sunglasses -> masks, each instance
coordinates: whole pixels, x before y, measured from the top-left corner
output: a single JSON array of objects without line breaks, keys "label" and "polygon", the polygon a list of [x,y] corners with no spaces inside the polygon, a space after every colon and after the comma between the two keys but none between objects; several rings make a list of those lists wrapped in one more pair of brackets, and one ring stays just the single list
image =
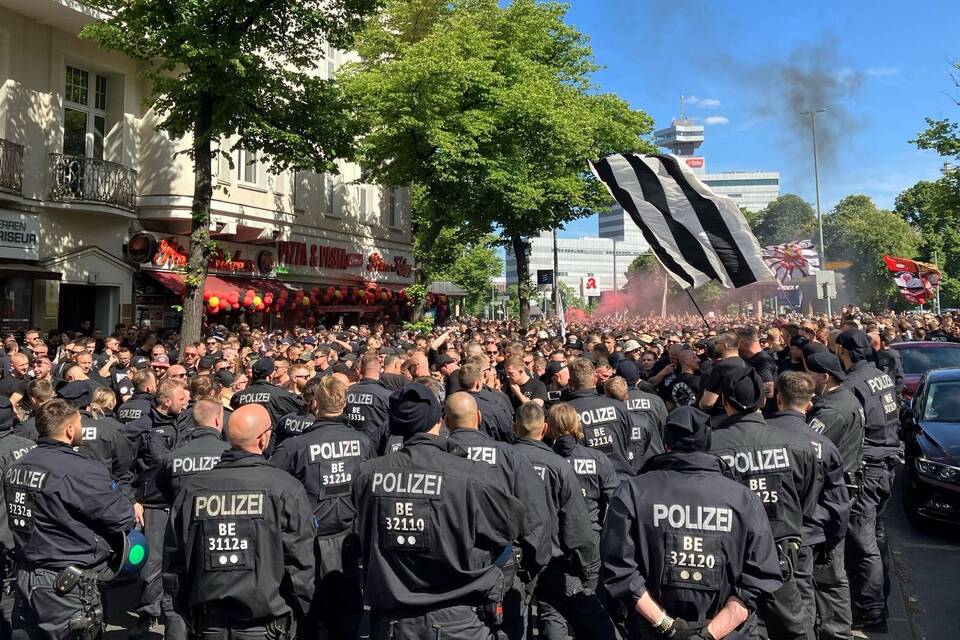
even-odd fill
[{"label": "sunglasses", "polygon": [[198,355],[198,352],[194,351],[186,351],[188,352],[184,352],[184,356],[194,356]]}]

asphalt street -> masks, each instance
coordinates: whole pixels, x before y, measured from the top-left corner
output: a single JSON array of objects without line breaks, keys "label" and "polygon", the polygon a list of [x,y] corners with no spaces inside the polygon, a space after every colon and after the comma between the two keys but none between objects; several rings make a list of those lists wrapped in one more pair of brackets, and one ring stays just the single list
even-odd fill
[{"label": "asphalt street", "polygon": [[[894,565],[891,580],[892,589],[888,603],[890,611],[889,630],[884,634],[855,632],[855,637],[882,640],[955,640],[960,637],[960,599],[957,585],[960,578],[960,527],[933,526],[920,532],[908,522],[902,504],[899,479],[885,513],[891,554]],[[133,618],[124,611],[135,602],[136,589],[128,586],[117,589],[107,612],[108,619],[112,623],[104,637],[109,640],[125,640],[128,632],[122,628],[133,624]],[[148,636],[149,640],[160,640],[162,632]]]}]

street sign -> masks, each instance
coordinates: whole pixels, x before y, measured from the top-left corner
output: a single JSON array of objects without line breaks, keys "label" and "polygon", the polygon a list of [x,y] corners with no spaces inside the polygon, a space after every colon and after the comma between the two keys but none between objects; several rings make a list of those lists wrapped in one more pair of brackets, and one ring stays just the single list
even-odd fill
[{"label": "street sign", "polygon": [[838,260],[834,261],[829,261],[825,263],[824,268],[828,270],[842,270],[849,269],[853,264],[853,262],[848,260]]},{"label": "street sign", "polygon": [[816,278],[817,298],[822,300],[825,299],[834,299],[837,297],[836,286],[836,272],[829,270],[821,270],[816,272]]},{"label": "street sign", "polygon": [[548,285],[552,285],[554,281],[553,274],[553,270],[547,270],[541,269],[537,271],[537,285],[541,286]]}]

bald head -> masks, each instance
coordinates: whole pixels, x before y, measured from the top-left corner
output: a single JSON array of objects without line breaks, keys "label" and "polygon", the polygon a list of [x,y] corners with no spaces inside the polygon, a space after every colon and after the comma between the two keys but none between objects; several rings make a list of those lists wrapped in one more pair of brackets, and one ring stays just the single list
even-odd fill
[{"label": "bald head", "polygon": [[269,443],[270,437],[271,419],[269,414],[263,406],[256,404],[247,404],[234,411],[230,417],[228,425],[228,440],[233,448],[261,455]]},{"label": "bald head", "polygon": [[475,399],[469,393],[463,392],[458,392],[449,396],[446,400],[444,408],[444,414],[446,426],[451,430],[458,429],[471,429],[475,430],[479,428],[480,420],[480,416]]},{"label": "bald head", "polygon": [[170,366],[167,370],[166,375],[167,378],[185,378],[187,374],[186,368],[179,364],[175,364]]}]

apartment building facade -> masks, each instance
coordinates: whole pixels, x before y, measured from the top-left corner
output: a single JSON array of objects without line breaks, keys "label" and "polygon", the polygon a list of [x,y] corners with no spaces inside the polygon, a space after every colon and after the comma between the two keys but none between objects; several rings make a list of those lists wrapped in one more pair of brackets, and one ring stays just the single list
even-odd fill
[{"label": "apartment building facade", "polygon": [[[193,163],[181,152],[190,147],[189,139],[173,140],[156,128],[160,118],[147,104],[149,89],[138,76],[138,63],[77,38],[83,25],[99,17],[96,10],[71,0],[0,0],[0,331],[21,331],[28,327],[76,329],[89,325],[109,334],[117,322],[176,325],[177,269],[182,268],[188,242],[193,184]],[[408,193],[361,183],[359,166],[342,162],[337,175],[287,171],[277,173],[254,151],[234,151],[214,162],[214,190],[210,231],[220,248],[210,273],[232,287],[262,290],[371,285],[395,290],[413,282]],[[330,50],[325,72],[331,75],[346,54]],[[231,150],[234,140],[222,140],[221,148]],[[329,312],[350,312],[344,304]]]}]

